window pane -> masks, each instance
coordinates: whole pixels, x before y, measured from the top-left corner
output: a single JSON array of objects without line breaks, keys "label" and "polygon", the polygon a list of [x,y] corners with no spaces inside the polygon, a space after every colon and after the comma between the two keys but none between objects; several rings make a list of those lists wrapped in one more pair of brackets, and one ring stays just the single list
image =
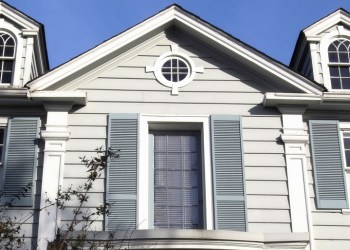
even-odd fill
[{"label": "window pane", "polygon": [[5,83],[11,83],[12,81],[12,72],[3,72],[2,75],[2,81],[0,82]]},{"label": "window pane", "polygon": [[337,50],[336,45],[335,47],[334,43],[333,43],[329,45],[328,51],[331,52],[336,52]]},{"label": "window pane", "polygon": [[340,52],[339,55],[339,62],[344,63],[348,63],[349,61],[348,53],[346,52]]},{"label": "window pane", "polygon": [[331,81],[332,89],[341,89],[340,79],[338,78],[331,78]]},{"label": "window pane", "polygon": [[343,78],[341,79],[342,83],[342,89],[350,89],[350,78]]},{"label": "window pane", "polygon": [[343,42],[339,45],[338,50],[340,52],[347,52],[347,48],[345,44]]},{"label": "window pane", "polygon": [[178,82],[179,81],[177,73],[175,73],[171,76],[173,77],[172,80],[174,82]]},{"label": "window pane", "polygon": [[346,165],[349,166],[350,166],[350,151],[346,151],[345,153],[346,159]]},{"label": "window pane", "polygon": [[163,76],[164,76],[166,80],[171,81],[171,74],[163,74]]},{"label": "window pane", "polygon": [[11,60],[9,61],[4,61],[4,65],[3,70],[6,71],[11,71],[12,73],[13,65],[13,61]]},{"label": "window pane", "polygon": [[341,77],[350,77],[349,68],[350,67],[340,67],[340,73]]},{"label": "window pane", "polygon": [[330,72],[330,76],[332,76],[335,77],[333,76],[339,77],[339,67],[335,66],[330,66],[329,68]]},{"label": "window pane", "polygon": [[350,138],[346,138],[345,136],[344,141],[344,148],[346,149],[350,149]]},{"label": "window pane", "polygon": [[14,55],[14,47],[7,47],[9,46],[5,47],[5,51],[4,55],[7,57],[13,57]]},{"label": "window pane", "polygon": [[170,69],[171,65],[170,60],[169,60],[165,62],[163,66],[164,67],[169,67]]},{"label": "window pane", "polygon": [[14,39],[10,37],[7,41],[6,45],[13,46],[15,45],[14,40]]},{"label": "window pane", "polygon": [[329,62],[338,62],[338,54],[335,52],[329,52]]}]

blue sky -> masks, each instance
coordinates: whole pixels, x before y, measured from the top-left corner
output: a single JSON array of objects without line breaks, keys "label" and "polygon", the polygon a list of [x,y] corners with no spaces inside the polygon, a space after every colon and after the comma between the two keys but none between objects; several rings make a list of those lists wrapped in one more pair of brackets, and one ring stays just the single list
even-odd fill
[{"label": "blue sky", "polygon": [[290,59],[300,30],[341,7],[350,11],[350,0],[7,0],[8,3],[45,25],[46,37],[51,68],[63,63],[72,58],[97,45],[107,39],[142,21],[160,11],[171,4],[176,3],[210,23],[224,30],[237,38],[285,64],[289,64]]}]

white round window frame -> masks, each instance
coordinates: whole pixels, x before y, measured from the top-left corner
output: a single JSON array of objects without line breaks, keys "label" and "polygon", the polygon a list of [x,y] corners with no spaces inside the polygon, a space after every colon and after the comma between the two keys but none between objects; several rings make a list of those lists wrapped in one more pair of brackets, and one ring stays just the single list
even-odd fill
[{"label": "white round window frame", "polygon": [[[170,88],[175,87],[180,88],[185,86],[192,82],[196,75],[194,62],[193,61],[190,57],[182,53],[176,52],[167,52],[160,56],[156,61],[154,65],[154,72],[155,76],[159,82],[165,86],[170,87]],[[171,59],[179,59],[185,63],[188,67],[188,74],[183,80],[175,82],[170,81],[165,78],[162,72],[162,68],[165,62]]]}]

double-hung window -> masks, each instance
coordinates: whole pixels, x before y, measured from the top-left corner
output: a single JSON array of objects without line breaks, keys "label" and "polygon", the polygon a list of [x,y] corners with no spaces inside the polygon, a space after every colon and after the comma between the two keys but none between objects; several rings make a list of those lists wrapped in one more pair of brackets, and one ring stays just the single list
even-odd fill
[{"label": "double-hung window", "polygon": [[150,131],[150,138],[153,142],[152,152],[153,164],[153,173],[150,175],[153,177],[154,195],[154,228],[172,228],[193,229],[202,227],[201,204],[201,159],[200,134],[189,131]]},{"label": "double-hung window", "polygon": [[333,89],[350,89],[350,41],[345,39],[339,39],[334,41],[329,45],[328,50],[329,68],[331,87]]},{"label": "double-hung window", "polygon": [[0,33],[0,83],[5,84],[11,84],[13,80],[13,72],[15,57],[15,47],[16,47],[14,38],[7,33],[1,32]]}]

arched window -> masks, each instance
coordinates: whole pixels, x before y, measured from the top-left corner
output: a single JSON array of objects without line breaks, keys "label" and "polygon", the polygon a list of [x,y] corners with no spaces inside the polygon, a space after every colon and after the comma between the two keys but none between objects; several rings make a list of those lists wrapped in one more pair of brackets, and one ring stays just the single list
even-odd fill
[{"label": "arched window", "polygon": [[12,36],[6,33],[2,32],[0,32],[0,83],[5,83],[7,84],[12,83],[15,54],[15,41]]},{"label": "arched window", "polygon": [[329,68],[331,84],[332,89],[350,89],[350,41],[343,39],[339,39],[334,41],[330,44],[328,48]]}]

